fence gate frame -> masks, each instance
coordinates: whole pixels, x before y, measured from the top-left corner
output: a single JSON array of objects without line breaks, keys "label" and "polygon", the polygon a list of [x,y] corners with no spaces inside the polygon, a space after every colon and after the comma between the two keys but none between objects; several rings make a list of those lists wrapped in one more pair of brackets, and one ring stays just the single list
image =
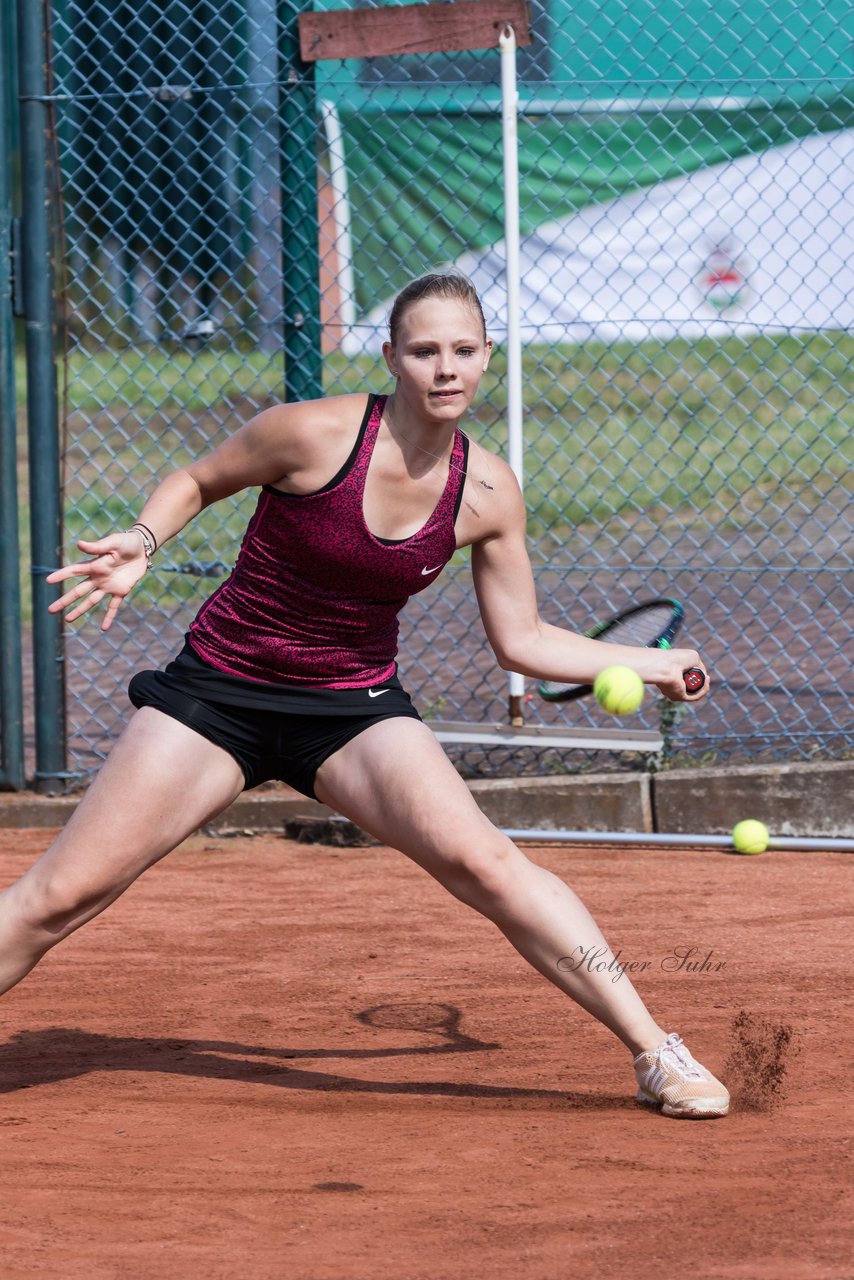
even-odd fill
[{"label": "fence gate frame", "polygon": [[[847,331],[845,310],[829,311],[830,320],[817,319],[786,276],[785,310],[773,313],[780,326],[769,328],[766,314],[784,287],[774,275],[775,294],[763,300],[759,275],[742,262],[740,240],[725,255],[723,240],[698,259],[694,240],[686,240],[701,272],[693,282],[691,322],[711,344],[704,352],[688,326],[689,356],[669,351],[669,324],[682,343],[682,330],[669,311],[654,312],[662,328],[653,330],[640,310],[633,330],[626,268],[614,248],[613,286],[626,301],[628,321],[610,317],[601,329],[579,307],[576,319],[554,309],[543,316],[525,313],[526,357],[542,375],[542,384],[526,381],[527,442],[513,430],[512,360],[517,344],[505,321],[512,308],[497,289],[513,246],[506,193],[504,242],[500,232],[500,122],[520,135],[522,212],[528,220],[522,245],[522,284],[531,261],[557,273],[551,259],[564,253],[557,238],[536,244],[545,213],[573,226],[570,235],[610,246],[599,234],[599,212],[645,191],[650,148],[661,147],[664,133],[676,135],[673,154],[664,154],[653,192],[677,181],[687,186],[698,174],[711,179],[718,165],[771,159],[769,187],[789,200],[793,181],[810,166],[829,183],[844,154],[854,154],[854,106],[849,75],[839,87],[835,61],[818,57],[834,43],[819,33],[802,60],[800,91],[795,93],[780,68],[779,30],[757,37],[756,48],[769,51],[769,65],[751,56],[749,86],[765,85],[777,95],[771,101],[731,96],[745,89],[745,67],[737,74],[717,65],[717,47],[682,56],[681,49],[693,50],[687,0],[680,0],[685,19],[672,50],[659,32],[662,55],[657,61],[640,49],[641,69],[621,66],[632,9],[628,0],[622,6],[623,25],[608,28],[613,66],[600,63],[589,49],[578,66],[568,60],[567,43],[574,31],[570,0],[563,0],[567,21],[551,34],[534,26],[540,49],[549,53],[539,71],[520,54],[520,84],[514,89],[509,48],[502,57],[502,96],[497,98],[495,70],[503,30],[525,45],[531,0],[454,0],[454,4],[405,4],[300,12],[305,0],[258,0],[243,13],[245,30],[238,24],[231,79],[216,72],[207,83],[184,53],[175,56],[182,77],[173,84],[170,66],[142,58],[140,79],[120,46],[126,32],[103,0],[90,7],[81,0],[54,0],[44,6],[16,0],[0,12],[0,260],[0,707],[0,787],[21,787],[34,730],[28,713],[25,739],[22,712],[34,710],[35,788],[47,792],[68,790],[94,772],[125,717],[114,696],[122,671],[107,669],[121,642],[127,644],[126,658],[150,636],[164,651],[194,595],[190,584],[162,573],[221,578],[244,515],[236,501],[212,526],[204,557],[192,554],[209,532],[203,521],[168,550],[185,552],[184,558],[165,555],[124,628],[104,639],[90,620],[80,635],[46,610],[62,591],[45,583],[45,575],[61,562],[64,520],[70,542],[90,527],[125,519],[154,476],[191,440],[195,450],[205,449],[234,411],[276,401],[314,399],[327,385],[349,391],[363,370],[353,357],[371,357],[363,368],[384,373],[377,345],[384,327],[380,313],[403,280],[438,262],[455,261],[471,277],[483,298],[493,339],[506,345],[507,371],[496,365],[494,390],[487,389],[487,409],[476,429],[494,433],[500,449],[509,438],[511,465],[521,481],[524,469],[529,511],[541,525],[532,526],[530,546],[534,571],[559,624],[581,630],[565,600],[595,619],[634,599],[639,591],[688,595],[697,610],[697,646],[718,645],[721,702],[708,704],[705,724],[684,735],[692,767],[746,748],[724,716],[735,709],[751,751],[790,752],[794,758],[810,758],[826,744],[831,756],[848,731],[840,709],[841,683],[829,662],[840,662],[851,631],[842,613],[850,597],[850,523],[839,501],[846,482],[840,468],[850,444],[851,400],[835,358]],[[487,748],[471,755],[507,758],[507,748],[523,747],[523,759],[530,760],[530,748],[565,747],[616,752],[656,752],[673,739],[679,707],[658,707],[662,726],[659,733],[579,728],[527,697],[511,682],[508,724],[505,673],[496,672],[479,636],[471,592],[465,588],[466,563],[453,565],[442,590],[419,601],[428,626],[402,634],[401,652],[424,687],[425,714],[440,739],[450,746]],[[140,249],[117,214],[88,225],[87,182],[100,192],[101,162],[109,169],[132,132],[123,110],[153,130],[141,133],[142,178],[163,172],[163,146],[171,164],[175,130],[185,129],[188,149],[182,163],[196,163],[195,146],[218,186],[198,185],[214,201],[213,212],[199,214],[198,192],[192,188],[196,214],[175,213],[178,268],[168,257],[171,250],[135,231],[147,248]],[[323,223],[324,166],[365,200],[354,206],[346,261],[361,251],[361,299],[347,298],[346,333],[360,349],[322,345],[335,337],[324,326],[322,261],[317,246],[330,236]],[[448,130],[433,129],[437,141],[468,148],[477,161],[460,202],[456,190],[436,182],[433,203],[420,191],[409,201],[405,183],[418,183],[422,158],[418,142],[434,120],[450,119]],[[19,530],[27,500],[24,481],[17,486],[15,355],[16,315],[18,338],[25,336],[29,471],[30,564],[20,572]],[[199,382],[172,398],[164,369],[193,383],[186,355],[199,356],[209,336],[212,356],[223,350],[243,360],[241,342],[256,343],[257,365],[221,363],[228,395],[221,395],[213,366],[199,359]],[[372,235],[369,194],[394,163],[400,169],[400,209],[385,237]],[[327,59],[376,62],[433,49],[442,61],[436,76],[390,75],[386,66],[332,71]],[[766,643],[765,668],[792,632],[806,651],[784,654],[797,684],[761,685],[762,664],[752,657]],[[195,270],[207,276],[180,236],[186,235],[211,255],[234,295],[213,297],[190,278]],[[548,343],[560,324],[559,338],[579,353],[564,379],[530,352],[536,341]],[[575,423],[613,427],[613,467],[602,464]],[[530,141],[536,131],[539,148],[550,148],[570,187],[562,188],[550,169],[533,182]],[[708,618],[721,615],[737,594],[740,613],[727,651]],[[68,406],[60,404],[57,383],[65,327],[71,336],[64,353],[73,374]],[[686,516],[684,535],[654,528],[656,503]],[[34,696],[22,680],[22,645],[29,650],[28,594],[32,597]],[[460,698],[436,676],[436,659],[447,659],[442,643],[455,655],[451,671],[462,677]],[[485,50],[479,59],[466,52],[458,80],[441,70],[451,57],[442,50]],[[129,475],[127,498],[111,469],[120,467],[126,446],[139,470]],[[815,496],[815,534],[796,521],[807,494]],[[605,155],[610,166],[626,152],[625,172],[603,178],[595,161]],[[92,34],[101,42],[90,60],[96,71],[84,75],[78,62]],[[666,95],[671,65],[694,98]],[[573,468],[595,491],[581,491],[573,508],[568,478]],[[589,23],[591,34],[601,31],[606,0],[596,0]],[[631,280],[651,305],[667,307],[640,276]],[[720,271],[731,268],[740,285],[734,292],[718,289]],[[359,33],[359,43],[342,52],[330,34]],[[565,136],[578,162],[574,168],[555,147],[555,138]],[[73,367],[93,351],[91,386]],[[118,132],[103,131],[92,104],[103,106]],[[449,618],[475,651],[453,648]],[[810,239],[797,262],[825,262]],[[113,334],[129,339],[130,357],[113,355]],[[213,5],[207,49],[226,12]],[[108,190],[104,200],[133,197],[125,172],[124,187]],[[777,439],[755,407],[756,398],[781,429]],[[320,34],[313,53],[301,39],[312,23]],[[410,205],[421,215],[422,230],[403,224]],[[477,243],[461,212],[476,219],[485,243]],[[185,305],[190,323],[184,332],[171,323]],[[365,41],[368,28],[385,32],[380,46]],[[250,137],[259,140],[259,158],[247,159]],[[158,433],[172,432],[177,442],[161,448]],[[376,267],[387,244],[392,270]],[[20,198],[11,152],[20,154]],[[824,651],[814,637],[820,625],[828,632]],[[739,364],[743,328],[748,374]],[[595,722],[596,707],[580,710],[587,724]],[[599,262],[592,248],[581,255],[583,264]],[[753,288],[766,310],[751,311]],[[62,437],[80,423],[80,442]],[[636,202],[640,213],[655,204],[644,196]],[[175,299],[168,292],[169,272],[176,273]],[[831,247],[824,225],[811,229]],[[562,73],[578,92],[560,90]],[[403,247],[391,245],[398,222]],[[469,73],[473,63],[486,68],[483,77]],[[157,310],[162,289],[168,289],[163,313]],[[786,585],[778,606],[773,584]],[[611,279],[608,255],[599,275]],[[841,296],[854,306],[853,284]],[[138,327],[122,330],[126,313]],[[245,266],[246,281],[229,263]],[[639,96],[627,96],[626,86],[635,85]],[[535,12],[546,12],[539,0],[532,0]],[[727,97],[716,96],[711,90],[733,90]],[[338,237],[337,214],[328,221]],[[827,147],[806,146],[826,137]],[[816,618],[799,618],[810,606]],[[166,94],[181,87],[180,101]],[[116,58],[126,79],[115,76]],[[415,603],[406,624],[418,617]],[[138,412],[144,399],[152,412]],[[222,66],[232,68],[227,49]],[[526,723],[518,724],[525,701]],[[415,155],[410,168],[400,159]],[[825,201],[828,218],[836,206]],[[774,0],[762,0],[769,14]],[[745,182],[740,168],[732,179]],[[325,152],[315,148],[326,137]],[[765,613],[755,601],[766,599]]]}]

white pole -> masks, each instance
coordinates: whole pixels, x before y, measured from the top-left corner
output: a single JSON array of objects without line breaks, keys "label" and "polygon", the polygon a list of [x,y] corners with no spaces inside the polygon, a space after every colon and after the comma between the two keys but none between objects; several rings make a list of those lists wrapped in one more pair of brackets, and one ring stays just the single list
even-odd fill
[{"label": "white pole", "polygon": [[[513,840],[523,840],[536,843],[559,843],[574,844],[579,843],[676,846],[701,846],[734,849],[732,836],[693,834],[630,833],[623,832],[558,830],[544,829],[515,829],[501,828],[502,832]],[[770,837],[768,850],[833,851],[854,852],[854,840],[839,838],[824,839],[791,837]]]},{"label": "white pole", "polygon": [[338,314],[342,328],[341,345],[346,349],[354,336],[356,315],[347,173],[345,163],[343,139],[337,108],[333,102],[324,99],[320,104],[326,140],[330,180],[334,201],[333,214],[340,300]]},{"label": "white pole", "polygon": [[[508,22],[504,27],[499,38],[501,61],[502,117],[507,309],[507,378],[509,463],[517,478],[520,487],[524,488],[522,407],[522,369],[520,303],[520,257],[518,135],[517,127],[518,101],[515,30]],[[522,724],[521,706],[525,688],[524,677],[512,671],[509,675],[510,722],[518,726]]]}]

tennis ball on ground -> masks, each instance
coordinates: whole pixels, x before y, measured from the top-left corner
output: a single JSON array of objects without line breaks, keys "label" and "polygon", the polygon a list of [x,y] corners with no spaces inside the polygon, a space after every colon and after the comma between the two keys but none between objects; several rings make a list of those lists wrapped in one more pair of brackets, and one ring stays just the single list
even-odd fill
[{"label": "tennis ball on ground", "polygon": [[644,685],[637,673],[632,669],[622,665],[612,665],[600,672],[594,683],[594,694],[598,702],[605,710],[614,715],[630,714],[639,708],[644,699]]},{"label": "tennis ball on ground", "polygon": [[752,855],[762,853],[767,849],[770,837],[767,827],[761,822],[757,820],[743,820],[736,825],[732,833],[734,847],[739,853]]}]

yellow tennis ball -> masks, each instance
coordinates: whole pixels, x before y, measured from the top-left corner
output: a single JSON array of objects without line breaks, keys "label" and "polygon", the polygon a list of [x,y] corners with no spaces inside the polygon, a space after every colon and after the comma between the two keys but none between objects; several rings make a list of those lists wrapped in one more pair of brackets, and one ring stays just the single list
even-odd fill
[{"label": "yellow tennis ball", "polygon": [[594,683],[594,694],[598,702],[605,710],[614,715],[625,715],[636,711],[644,700],[644,685],[638,674],[632,669],[622,665],[612,665],[600,672]]},{"label": "yellow tennis ball", "polygon": [[739,853],[753,855],[762,853],[767,849],[770,837],[767,827],[761,822],[757,820],[743,820],[736,825],[732,833],[734,847]]}]

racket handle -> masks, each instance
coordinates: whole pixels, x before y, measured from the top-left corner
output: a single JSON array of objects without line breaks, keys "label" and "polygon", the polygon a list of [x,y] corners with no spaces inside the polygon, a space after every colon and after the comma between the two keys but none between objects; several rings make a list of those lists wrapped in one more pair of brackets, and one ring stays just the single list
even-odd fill
[{"label": "racket handle", "polygon": [[706,680],[705,674],[700,668],[692,667],[684,671],[683,675],[686,691],[693,694],[698,692],[704,687]]}]

